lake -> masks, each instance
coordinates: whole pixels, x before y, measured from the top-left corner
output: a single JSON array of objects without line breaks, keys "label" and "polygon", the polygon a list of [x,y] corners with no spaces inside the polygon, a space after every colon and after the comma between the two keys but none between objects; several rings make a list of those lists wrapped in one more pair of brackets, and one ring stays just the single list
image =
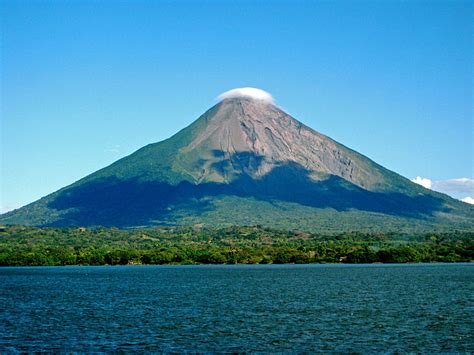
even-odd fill
[{"label": "lake", "polygon": [[247,351],[280,352],[328,351],[345,352],[474,352],[474,264],[407,264],[401,265],[299,265],[209,266],[40,267],[0,268],[0,352],[33,351],[92,351],[237,352]]}]

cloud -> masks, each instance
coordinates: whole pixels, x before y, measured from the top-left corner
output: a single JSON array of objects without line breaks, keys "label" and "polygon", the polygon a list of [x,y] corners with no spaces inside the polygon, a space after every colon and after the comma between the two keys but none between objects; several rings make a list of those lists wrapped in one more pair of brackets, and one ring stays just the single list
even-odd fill
[{"label": "cloud", "polygon": [[249,87],[242,88],[238,88],[227,91],[218,96],[218,100],[221,100],[233,98],[249,97],[257,100],[261,100],[270,103],[274,105],[275,101],[272,96],[272,95],[265,91],[260,89]]},{"label": "cloud", "polygon": [[431,189],[432,185],[432,181],[430,179],[419,177],[421,176],[417,176],[417,177],[411,180],[411,181],[424,187],[428,189]]},{"label": "cloud", "polygon": [[0,214],[3,214],[18,208],[21,206],[17,205],[2,205],[4,206],[0,206]]},{"label": "cloud", "polygon": [[434,181],[432,189],[438,191],[443,192],[447,194],[456,194],[459,198],[461,197],[470,196],[474,195],[474,179],[464,178],[459,178],[457,179],[453,179],[438,181]]},{"label": "cloud", "polygon": [[119,153],[120,151],[120,147],[122,146],[118,145],[115,145],[115,146],[107,148],[106,150],[105,148],[105,152],[115,153]]},{"label": "cloud", "polygon": [[462,201],[469,204],[474,204],[474,198],[470,197],[471,196],[466,197],[460,200]]},{"label": "cloud", "polygon": [[430,189],[440,192],[444,193],[458,199],[471,199],[470,196],[474,196],[474,179],[466,178],[459,178],[444,180],[433,180],[418,176],[411,181]]}]

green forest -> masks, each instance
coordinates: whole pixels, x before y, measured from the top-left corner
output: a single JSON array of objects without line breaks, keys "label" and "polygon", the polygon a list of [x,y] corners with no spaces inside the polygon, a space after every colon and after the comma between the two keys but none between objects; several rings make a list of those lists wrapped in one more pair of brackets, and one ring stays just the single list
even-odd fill
[{"label": "green forest", "polygon": [[214,228],[197,225],[192,227],[162,227],[150,229],[124,230],[113,228],[40,228],[17,226],[0,226],[0,266],[39,266],[84,265],[197,264],[242,264],[373,263],[452,262],[474,262],[474,232],[456,231],[448,233],[404,234],[388,233],[370,233],[350,232],[326,234],[315,234],[306,232],[277,230],[259,226]]}]

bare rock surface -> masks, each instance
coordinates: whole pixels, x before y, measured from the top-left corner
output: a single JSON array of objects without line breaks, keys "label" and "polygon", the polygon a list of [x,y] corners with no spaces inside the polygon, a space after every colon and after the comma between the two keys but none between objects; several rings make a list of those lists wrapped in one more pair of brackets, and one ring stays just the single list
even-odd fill
[{"label": "bare rock surface", "polygon": [[[287,162],[294,162],[310,171],[313,179],[319,180],[331,175],[339,176],[363,188],[376,188],[377,184],[386,185],[384,177],[377,169],[373,169],[371,162],[366,158],[306,126],[283,111],[273,104],[265,101],[242,97],[225,99],[217,105],[211,116],[205,118],[207,125],[192,141],[180,150],[181,154],[187,155],[204,146],[207,152],[199,157],[200,161],[190,173],[199,181],[229,181],[236,175],[241,173],[240,169],[254,178],[262,177],[276,167]],[[235,161],[244,153],[259,160],[258,164],[250,162],[242,167],[242,161]],[[217,173],[213,167],[220,164],[227,168]]]}]

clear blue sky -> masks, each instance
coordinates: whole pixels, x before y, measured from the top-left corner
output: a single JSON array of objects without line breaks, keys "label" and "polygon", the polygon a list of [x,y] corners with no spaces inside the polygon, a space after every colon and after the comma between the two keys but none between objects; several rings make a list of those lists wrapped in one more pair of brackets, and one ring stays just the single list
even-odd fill
[{"label": "clear blue sky", "polygon": [[368,156],[377,162],[409,178],[419,175],[435,180],[473,176],[473,1],[139,1],[27,1],[1,0],[1,106],[1,208],[5,210],[28,203],[105,166],[147,144],[165,139],[190,123],[213,104],[220,93],[236,87],[253,86],[269,91],[287,112],[311,127]]}]

